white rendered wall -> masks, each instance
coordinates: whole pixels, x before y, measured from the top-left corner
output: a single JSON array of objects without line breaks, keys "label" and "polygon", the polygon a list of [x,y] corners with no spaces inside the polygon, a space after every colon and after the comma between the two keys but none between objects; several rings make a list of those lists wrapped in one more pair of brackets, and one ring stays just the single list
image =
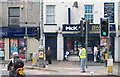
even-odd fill
[{"label": "white rendered wall", "polygon": [[2,25],[2,2],[0,2],[0,28]]},{"label": "white rendered wall", "polygon": [[58,34],[57,39],[57,60],[63,60],[64,56],[64,52],[63,43],[63,39],[62,34]]},{"label": "white rendered wall", "polygon": [[27,56],[28,60],[30,57],[30,53],[38,53],[39,48],[39,44],[41,44],[34,38],[29,38],[27,41]]},{"label": "white rendered wall", "polygon": [[[118,53],[119,55],[120,53],[120,47],[119,49],[120,45],[120,0],[118,3],[118,8],[117,12],[118,16],[117,15],[118,19],[118,21],[117,19],[119,27],[118,34],[119,38],[118,36],[118,43],[117,41],[118,45]],[[120,56],[118,55],[117,56],[119,63],[120,61]]]},{"label": "white rendered wall", "polygon": [[120,8],[119,5],[120,7],[120,3],[118,2],[116,2],[115,5],[115,12],[114,10],[115,14],[115,19],[114,17],[115,21],[116,29],[116,34],[115,41],[114,40],[115,44],[114,54],[115,62],[120,62],[119,55],[119,42],[120,38],[118,36],[119,30],[118,32],[119,19],[120,14],[119,16],[120,10],[119,12]]}]

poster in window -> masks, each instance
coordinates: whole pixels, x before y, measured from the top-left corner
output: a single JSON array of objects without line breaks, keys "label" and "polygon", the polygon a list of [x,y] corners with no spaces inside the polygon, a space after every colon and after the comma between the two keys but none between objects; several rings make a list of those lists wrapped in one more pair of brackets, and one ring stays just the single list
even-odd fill
[{"label": "poster in window", "polygon": [[25,59],[25,49],[24,51],[25,44],[24,39],[19,39],[19,54],[21,59]]},{"label": "poster in window", "polygon": [[18,39],[10,39],[10,58],[12,56],[13,52],[18,52]]}]

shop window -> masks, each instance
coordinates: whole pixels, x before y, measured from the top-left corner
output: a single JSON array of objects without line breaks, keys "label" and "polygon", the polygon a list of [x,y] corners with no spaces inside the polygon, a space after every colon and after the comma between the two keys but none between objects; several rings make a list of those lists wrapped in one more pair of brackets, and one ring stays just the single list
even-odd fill
[{"label": "shop window", "polygon": [[[70,52],[70,55],[78,55],[79,51],[78,49],[79,45],[83,45],[81,46],[85,47],[85,38],[81,38],[77,37],[78,38],[74,37],[66,37],[68,38],[64,38],[66,39],[65,46],[65,52],[68,51]],[[93,52],[93,48],[95,45],[99,45],[100,44],[99,41],[101,39],[97,38],[89,38],[88,41],[88,45],[87,49],[88,53],[92,54]]]},{"label": "shop window", "polygon": [[4,60],[4,55],[5,57],[4,53],[5,55],[4,44],[4,39],[0,38],[0,59]]},{"label": "shop window", "polygon": [[78,38],[66,38],[66,51],[70,52],[70,55],[77,55],[79,51],[78,50],[78,45],[82,44],[81,43]]},{"label": "shop window", "polygon": [[18,52],[18,39],[10,39],[10,59],[12,56],[13,52]]},{"label": "shop window", "polygon": [[19,55],[21,59],[25,59],[25,48],[26,44],[25,40],[21,38],[20,40],[19,38]]},{"label": "shop window", "polygon": [[13,52],[18,52],[19,55],[21,59],[25,59],[25,51],[26,41],[22,38],[18,39],[10,39],[10,59],[11,57]]}]

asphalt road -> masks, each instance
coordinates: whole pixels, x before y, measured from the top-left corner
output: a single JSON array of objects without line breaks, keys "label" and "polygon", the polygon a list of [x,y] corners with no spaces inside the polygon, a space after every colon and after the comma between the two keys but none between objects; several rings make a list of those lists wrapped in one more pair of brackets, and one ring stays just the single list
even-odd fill
[{"label": "asphalt road", "polygon": [[[40,77],[40,76],[44,77],[48,77],[48,75],[52,77],[56,76],[57,74],[57,77],[61,75],[63,76],[64,75],[70,77],[78,77],[74,75],[78,75],[80,77],[82,76],[79,75],[84,75],[83,77],[90,77],[88,76],[84,76],[87,75],[91,75],[90,72],[94,72],[94,75],[100,75],[98,76],[94,76],[97,77],[108,77],[106,76],[100,76],[103,75],[107,75],[107,67],[104,67],[104,64],[100,65],[102,64],[99,65],[98,63],[94,63],[93,65],[93,63],[89,63],[89,67],[87,68],[87,72],[85,73],[81,73],[81,71],[80,66],[78,62],[72,62],[64,61],[60,62],[55,61],[52,65],[48,65],[48,66],[45,70],[41,69],[37,70],[39,69],[29,69],[25,68],[25,71],[26,77]],[[7,65],[1,64],[0,65],[0,77],[3,75],[8,75],[8,73],[6,69],[7,69],[6,66]],[[120,69],[119,67],[120,65],[119,66],[120,63],[115,63],[114,66],[113,70],[114,75],[118,75],[118,72]],[[31,66],[31,62],[27,62],[29,63],[25,63],[25,66]],[[111,77],[118,77],[116,76],[108,76]],[[6,77],[8,76],[3,76]],[[93,75],[92,77],[94,77]],[[73,75],[75,76],[72,76]]]}]

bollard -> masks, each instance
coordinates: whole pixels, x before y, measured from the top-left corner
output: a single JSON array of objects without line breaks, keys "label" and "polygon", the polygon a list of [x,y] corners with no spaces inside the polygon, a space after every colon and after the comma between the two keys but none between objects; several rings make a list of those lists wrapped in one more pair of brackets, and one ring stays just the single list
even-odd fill
[{"label": "bollard", "polygon": [[108,64],[107,62],[108,69],[108,73],[112,73],[113,71],[113,59],[108,59]]},{"label": "bollard", "polygon": [[44,58],[44,63],[43,67],[46,68],[46,61],[45,63],[46,59],[46,54],[44,50],[44,56],[43,60]]},{"label": "bollard", "polygon": [[32,64],[33,66],[37,66],[37,54],[35,53],[33,53]]},{"label": "bollard", "polygon": [[44,51],[44,62],[46,59],[46,53]]}]

